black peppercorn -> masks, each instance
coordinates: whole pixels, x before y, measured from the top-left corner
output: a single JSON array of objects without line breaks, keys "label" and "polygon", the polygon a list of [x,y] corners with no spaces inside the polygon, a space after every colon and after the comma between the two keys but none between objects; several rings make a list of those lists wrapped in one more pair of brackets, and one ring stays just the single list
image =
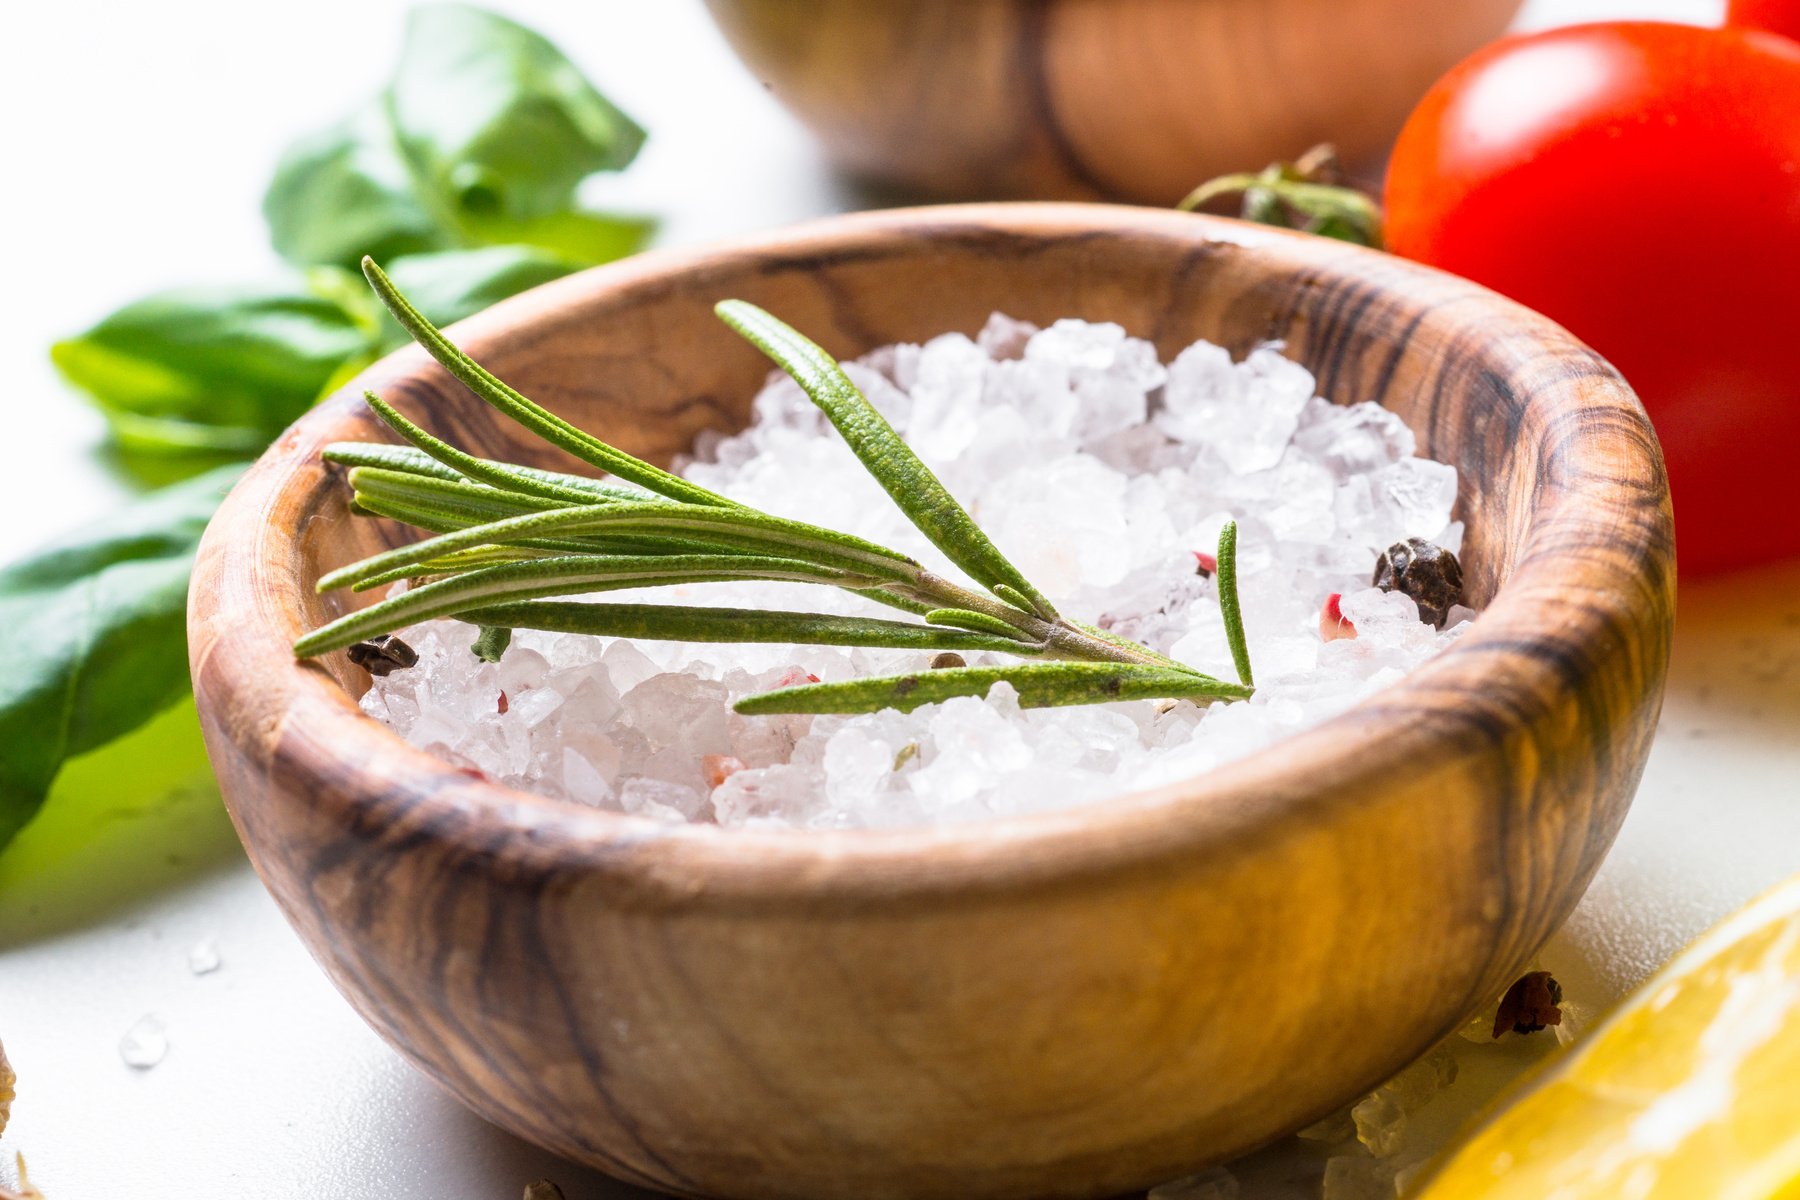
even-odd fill
[{"label": "black peppercorn", "polygon": [[929,664],[930,668],[935,670],[961,668],[966,666],[966,660],[960,655],[951,651],[944,651],[933,656]]},{"label": "black peppercorn", "polygon": [[1548,971],[1535,971],[1522,976],[1505,993],[1498,1008],[1492,1036],[1498,1038],[1508,1031],[1523,1034],[1538,1032],[1546,1027],[1560,1025],[1562,1018],[1563,989]]},{"label": "black peppercorn", "polygon": [[352,663],[364,667],[372,676],[386,676],[396,669],[410,668],[418,663],[418,653],[397,636],[387,634],[353,644],[347,650],[347,655]]},{"label": "black peppercorn", "polygon": [[1463,578],[1460,563],[1452,552],[1420,538],[1410,538],[1390,546],[1378,559],[1372,580],[1373,586],[1389,592],[1397,590],[1411,597],[1417,604],[1421,621],[1439,628],[1443,626],[1450,608],[1461,601]]}]

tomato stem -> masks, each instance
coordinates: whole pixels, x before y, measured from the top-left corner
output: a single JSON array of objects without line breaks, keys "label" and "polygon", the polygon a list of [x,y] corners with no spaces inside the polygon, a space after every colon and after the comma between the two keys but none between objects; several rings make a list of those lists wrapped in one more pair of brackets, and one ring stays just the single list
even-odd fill
[{"label": "tomato stem", "polygon": [[1333,147],[1322,143],[1291,163],[1275,162],[1259,172],[1227,174],[1200,184],[1176,206],[1183,211],[1193,211],[1214,200],[1241,194],[1240,217],[1254,222],[1303,231],[1380,249],[1382,212],[1374,198],[1347,183]]}]

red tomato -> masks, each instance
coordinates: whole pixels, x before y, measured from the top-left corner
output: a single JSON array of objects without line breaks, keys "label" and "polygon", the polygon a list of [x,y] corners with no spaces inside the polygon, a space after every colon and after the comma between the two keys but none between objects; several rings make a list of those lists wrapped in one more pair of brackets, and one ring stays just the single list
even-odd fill
[{"label": "red tomato", "polygon": [[1762,32],[1643,23],[1608,23],[1555,30],[1497,42],[1451,70],[1411,114],[1391,159],[1386,189],[1387,248],[1482,282],[1558,320],[1611,360],[1638,392],[1655,424],[1669,468],[1683,573],[1716,570],[1800,553],[1800,166],[1800,44]]},{"label": "red tomato", "polygon": [[1795,39],[1800,39],[1800,0],[1731,0],[1728,9],[1727,24],[1773,31]]}]

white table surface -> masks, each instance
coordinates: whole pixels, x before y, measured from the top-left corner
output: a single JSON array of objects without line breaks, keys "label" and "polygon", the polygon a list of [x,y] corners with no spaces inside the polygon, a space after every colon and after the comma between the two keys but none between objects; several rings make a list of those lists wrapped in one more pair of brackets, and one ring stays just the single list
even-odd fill
[{"label": "white table surface", "polygon": [[[197,785],[188,800],[154,817],[116,812],[104,848],[116,866],[83,873],[78,895],[53,876],[14,880],[0,856],[0,1033],[22,1082],[2,1151],[24,1150],[51,1200],[172,1200],[205,1197],[511,1200],[531,1178],[552,1177],[572,1200],[646,1195],[538,1152],[467,1114],[377,1040],[322,978],[245,863],[211,793]],[[20,551],[112,503],[121,490],[99,454],[101,422],[63,392],[44,359],[44,345],[142,292],[181,281],[230,280],[274,269],[256,205],[277,151],[292,134],[319,124],[377,85],[394,57],[404,5],[394,0],[318,0],[302,7],[171,0],[155,5],[62,2],[12,12],[0,96],[9,155],[0,200],[0,361],[8,371],[5,410],[35,441],[29,459],[0,469],[0,501],[31,516],[0,525],[0,557]],[[1689,937],[1800,862],[1800,566],[1684,588],[1665,720],[1634,810],[1596,885],[1548,956],[1575,996],[1601,1002],[1636,982]],[[602,194],[665,216],[664,244],[694,242],[860,205],[865,198],[827,170],[804,135],[733,60],[695,2],[533,1],[497,5],[550,34],[653,131],[643,159]],[[1718,12],[1716,0],[1531,0],[1521,21],[1532,26],[1629,12],[1703,21]],[[120,1061],[119,1039],[146,1013],[166,1022],[170,1052],[154,1070],[135,1071]],[[191,947],[215,939],[223,966],[201,976],[188,968]],[[67,493],[54,514],[32,496],[52,485]]]}]

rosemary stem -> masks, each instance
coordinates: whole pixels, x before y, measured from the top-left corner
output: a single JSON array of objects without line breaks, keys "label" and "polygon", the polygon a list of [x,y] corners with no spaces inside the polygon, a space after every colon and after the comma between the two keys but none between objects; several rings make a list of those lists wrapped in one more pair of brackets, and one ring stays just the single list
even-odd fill
[{"label": "rosemary stem", "polygon": [[1041,654],[1049,658],[1084,661],[1144,664],[1166,667],[1169,661],[1152,652],[1097,638],[1061,617],[1050,620],[1005,603],[990,595],[965,588],[924,568],[918,568],[912,583],[904,588],[908,593],[937,607],[965,609],[995,618],[1019,631],[1019,641],[1043,648]]}]

